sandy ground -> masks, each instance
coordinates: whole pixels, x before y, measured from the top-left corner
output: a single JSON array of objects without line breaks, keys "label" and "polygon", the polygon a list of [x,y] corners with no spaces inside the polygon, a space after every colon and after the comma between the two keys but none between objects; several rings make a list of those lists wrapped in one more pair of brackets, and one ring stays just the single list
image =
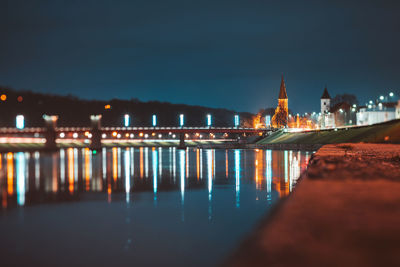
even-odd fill
[{"label": "sandy ground", "polygon": [[339,144],[324,146],[315,154],[294,193],[281,203],[276,209],[242,245],[226,263],[227,266],[400,266],[400,145],[378,144]]}]

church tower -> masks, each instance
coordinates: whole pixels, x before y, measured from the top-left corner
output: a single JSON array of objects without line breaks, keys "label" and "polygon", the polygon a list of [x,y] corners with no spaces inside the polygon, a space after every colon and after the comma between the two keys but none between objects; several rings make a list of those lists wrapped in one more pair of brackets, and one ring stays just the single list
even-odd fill
[{"label": "church tower", "polygon": [[282,76],[279,95],[278,100],[278,106],[275,111],[275,113],[272,119],[272,123],[273,127],[280,128],[286,127],[288,124],[288,99],[283,74]]},{"label": "church tower", "polygon": [[330,104],[331,98],[327,90],[326,85],[323,94],[321,98],[321,114],[327,114],[329,112],[330,108]]}]

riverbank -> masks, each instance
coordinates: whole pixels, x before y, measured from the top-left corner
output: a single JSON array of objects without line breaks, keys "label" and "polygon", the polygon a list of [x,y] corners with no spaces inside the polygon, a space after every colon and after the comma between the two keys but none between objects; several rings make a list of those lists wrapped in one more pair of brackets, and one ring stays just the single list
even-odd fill
[{"label": "riverbank", "polygon": [[225,265],[232,266],[400,266],[400,145],[382,144],[338,144],[324,146],[315,153],[294,192],[276,208],[275,212],[263,221],[259,227],[253,233],[240,247],[228,261]]},{"label": "riverbank", "polygon": [[400,144],[400,119],[369,126],[359,126],[348,128],[344,128],[321,130],[317,130],[301,132],[290,132],[278,131],[255,143],[261,148],[277,146],[282,146],[287,149],[291,149],[290,146],[297,146],[301,145],[305,146],[314,145],[320,147],[325,144],[350,143],[356,143],[360,142],[371,143],[395,143]]}]

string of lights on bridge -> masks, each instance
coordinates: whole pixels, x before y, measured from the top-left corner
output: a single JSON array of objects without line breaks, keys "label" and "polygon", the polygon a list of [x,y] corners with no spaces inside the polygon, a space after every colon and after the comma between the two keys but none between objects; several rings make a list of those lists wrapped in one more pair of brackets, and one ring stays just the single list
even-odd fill
[{"label": "string of lights on bridge", "polygon": [[203,140],[214,139],[218,136],[222,140],[226,140],[230,138],[239,138],[239,136],[256,135],[262,135],[266,129],[240,127],[240,118],[238,114],[234,115],[234,127],[212,127],[212,114],[206,114],[206,125],[201,127],[185,127],[185,117],[183,113],[178,116],[179,127],[159,127],[157,124],[157,114],[151,116],[152,127],[131,127],[131,116],[128,114],[123,114],[123,126],[119,127],[100,127],[101,115],[91,115],[92,127],[55,127],[59,116],[54,116],[44,115],[43,118],[46,123],[46,128],[25,128],[25,119],[23,115],[16,115],[16,128],[2,128],[0,132],[8,138],[21,138],[16,136],[22,136],[26,138],[31,138],[31,136],[38,138],[45,136],[47,141],[49,132],[53,132],[50,136],[54,134],[54,138],[58,138],[66,140],[78,139],[87,142],[93,138],[107,141],[107,139],[119,139],[123,140],[132,139],[166,140],[181,139]]},{"label": "string of lights on bridge", "polygon": [[[25,119],[24,115],[17,115],[16,118],[16,128],[22,131],[25,127]],[[131,125],[131,117],[129,114],[125,114],[124,117],[124,127],[130,127]],[[212,127],[212,115],[207,113],[206,118],[206,126],[208,127]],[[185,119],[184,114],[180,114],[179,117],[179,127],[184,127],[185,121]],[[240,119],[239,115],[234,115],[234,127],[236,128],[240,126]],[[157,115],[153,113],[152,118],[152,125],[153,127],[157,127]]]}]

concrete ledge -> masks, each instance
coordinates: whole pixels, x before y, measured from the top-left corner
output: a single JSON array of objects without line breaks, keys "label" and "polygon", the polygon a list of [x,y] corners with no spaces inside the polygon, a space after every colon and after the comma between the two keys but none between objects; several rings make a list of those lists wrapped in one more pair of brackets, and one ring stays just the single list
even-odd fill
[{"label": "concrete ledge", "polygon": [[324,146],[315,154],[294,192],[284,201],[280,205],[240,247],[224,265],[231,266],[400,266],[400,145],[374,144],[339,144]]}]

